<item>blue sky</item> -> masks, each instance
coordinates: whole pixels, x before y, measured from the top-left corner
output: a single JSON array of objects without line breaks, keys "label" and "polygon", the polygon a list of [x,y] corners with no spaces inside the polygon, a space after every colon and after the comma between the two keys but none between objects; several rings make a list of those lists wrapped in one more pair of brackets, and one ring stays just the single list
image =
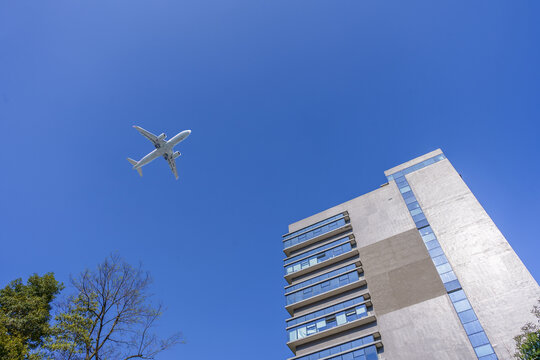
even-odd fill
[{"label": "blue sky", "polygon": [[[154,293],[169,307],[160,329],[164,334],[180,329],[188,342],[163,355],[161,359],[249,359],[274,360],[291,356],[285,344],[281,238],[288,224],[372,190],[385,182],[383,171],[419,155],[441,147],[536,279],[540,277],[537,225],[540,213],[539,166],[540,23],[536,20],[540,5],[537,1],[319,1],[201,0],[35,1],[4,1],[0,1],[0,91],[1,221],[0,284],[35,273],[53,271],[60,280],[96,264],[114,250],[134,264],[141,260],[154,277]],[[177,148],[184,154],[177,161],[180,178],[177,182],[161,159],[145,167],[142,179],[131,168],[125,157],[140,158],[152,149],[150,143],[130,127],[135,124],[170,137],[183,129],[192,129],[192,135]]]}]

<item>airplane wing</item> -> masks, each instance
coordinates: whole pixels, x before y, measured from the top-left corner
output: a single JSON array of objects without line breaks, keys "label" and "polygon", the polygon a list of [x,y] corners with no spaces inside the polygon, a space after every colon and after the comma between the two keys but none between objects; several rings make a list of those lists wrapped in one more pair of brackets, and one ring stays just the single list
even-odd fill
[{"label": "airplane wing", "polygon": [[174,176],[175,176],[176,180],[178,180],[178,176],[176,166],[175,159],[172,157],[167,157],[166,160],[167,160],[172,172],[173,172]]},{"label": "airplane wing", "polygon": [[142,135],[148,139],[153,143],[155,147],[159,147],[161,145],[159,140],[157,136],[146,130],[138,126],[133,126],[135,129],[139,131]]}]

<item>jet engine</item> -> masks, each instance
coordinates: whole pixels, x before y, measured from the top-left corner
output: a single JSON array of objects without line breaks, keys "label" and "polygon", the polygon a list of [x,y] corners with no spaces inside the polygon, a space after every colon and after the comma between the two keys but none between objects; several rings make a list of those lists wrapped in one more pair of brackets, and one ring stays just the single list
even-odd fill
[{"label": "jet engine", "polygon": [[173,159],[175,159],[181,155],[182,154],[178,151],[177,151],[173,153]]},{"label": "jet engine", "polygon": [[160,134],[157,138],[158,140],[162,140],[166,138],[166,135],[167,134],[164,133]]}]

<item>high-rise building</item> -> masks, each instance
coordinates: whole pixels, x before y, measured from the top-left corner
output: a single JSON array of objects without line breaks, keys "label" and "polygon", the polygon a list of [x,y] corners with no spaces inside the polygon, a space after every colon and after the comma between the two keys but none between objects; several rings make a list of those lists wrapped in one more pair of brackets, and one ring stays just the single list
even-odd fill
[{"label": "high-rise building", "polygon": [[540,287],[440,149],[385,171],[388,183],[371,192],[289,225],[289,233],[283,236],[284,254],[286,310],[291,317],[286,320],[287,346],[293,351],[293,360],[457,359],[511,359],[515,350],[513,338],[526,322],[534,320],[530,310],[540,296]]}]

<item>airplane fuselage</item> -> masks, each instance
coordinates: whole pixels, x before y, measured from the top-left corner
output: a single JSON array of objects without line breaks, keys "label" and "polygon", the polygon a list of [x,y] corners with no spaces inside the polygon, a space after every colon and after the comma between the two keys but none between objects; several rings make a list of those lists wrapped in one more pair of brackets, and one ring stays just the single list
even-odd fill
[{"label": "airplane fuselage", "polygon": [[179,133],[167,141],[163,140],[159,147],[154,150],[145,156],[135,165],[132,167],[135,169],[139,168],[149,163],[155,159],[162,156],[169,157],[173,157],[173,149],[175,145],[187,138],[191,132],[190,130],[186,130]]}]

